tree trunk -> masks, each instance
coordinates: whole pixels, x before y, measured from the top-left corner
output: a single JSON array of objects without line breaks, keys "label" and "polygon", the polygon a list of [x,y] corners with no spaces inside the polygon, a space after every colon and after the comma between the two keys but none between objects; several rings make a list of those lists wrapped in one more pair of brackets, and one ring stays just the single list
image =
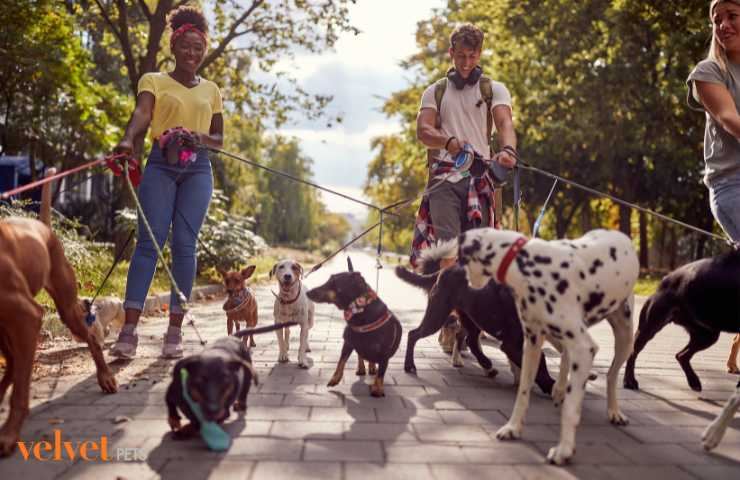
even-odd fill
[{"label": "tree trunk", "polygon": [[621,205],[619,207],[619,230],[631,238],[631,216],[632,210],[628,207]]},{"label": "tree trunk", "polygon": [[639,237],[640,259],[640,267],[643,269],[649,269],[649,249],[647,221],[647,217],[644,212],[640,211],[638,216],[639,220]]}]

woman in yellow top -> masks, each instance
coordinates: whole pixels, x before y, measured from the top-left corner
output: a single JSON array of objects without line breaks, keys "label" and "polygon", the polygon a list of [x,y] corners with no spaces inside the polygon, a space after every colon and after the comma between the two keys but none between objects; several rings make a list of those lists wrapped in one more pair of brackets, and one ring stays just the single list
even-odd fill
[{"label": "woman in yellow top", "polygon": [[[175,59],[175,69],[169,73],[145,73],[139,81],[136,107],[116,151],[139,156],[145,133],[150,127],[153,144],[138,192],[138,197],[160,247],[164,245],[171,227],[172,274],[186,298],[190,296],[196,269],[196,250],[197,236],[206,215],[213,189],[213,178],[207,151],[200,148],[188,157],[165,155],[159,144],[162,136],[169,129],[181,127],[189,130],[195,143],[220,148],[223,141],[222,99],[217,85],[196,75],[207,51],[207,25],[203,13],[192,7],[180,7],[169,14],[168,21],[172,31],[170,47]],[[157,253],[139,217],[137,245],[129,268],[124,306],[127,319],[110,354],[122,358],[135,357],[138,340],[136,328],[156,267]],[[184,312],[174,291],[170,300],[170,323],[164,338],[162,355],[167,358],[182,357],[182,339],[181,328]]]}]

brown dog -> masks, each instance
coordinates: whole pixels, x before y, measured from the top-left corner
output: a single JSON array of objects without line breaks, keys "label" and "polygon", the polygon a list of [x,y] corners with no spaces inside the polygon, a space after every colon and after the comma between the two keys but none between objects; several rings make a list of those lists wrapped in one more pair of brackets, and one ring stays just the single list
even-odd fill
[{"label": "brown dog", "polygon": [[[237,332],[240,328],[240,321],[244,321],[247,328],[252,328],[256,326],[258,322],[258,309],[256,299],[253,293],[245,284],[246,280],[252,276],[256,268],[253,264],[240,271],[220,271],[228,297],[223,306],[227,316],[227,332],[229,336],[234,332],[234,326]],[[250,335],[248,340],[244,336],[244,343],[248,346],[256,346],[253,335]]]},{"label": "brown dog", "polygon": [[116,380],[104,360],[101,348],[90,334],[85,322],[85,314],[78,299],[76,278],[73,269],[64,256],[63,245],[50,229],[50,198],[49,183],[43,189],[40,217],[42,221],[22,218],[10,218],[0,221],[0,313],[0,348],[7,361],[6,370],[0,384],[0,403],[11,384],[13,388],[8,419],[0,430],[0,456],[8,456],[16,445],[22,425],[29,412],[30,383],[34,358],[42,321],[43,309],[33,298],[41,289],[45,289],[53,300],[63,323],[77,336],[85,340],[95,361],[98,382],[103,391],[111,393],[117,391]]}]

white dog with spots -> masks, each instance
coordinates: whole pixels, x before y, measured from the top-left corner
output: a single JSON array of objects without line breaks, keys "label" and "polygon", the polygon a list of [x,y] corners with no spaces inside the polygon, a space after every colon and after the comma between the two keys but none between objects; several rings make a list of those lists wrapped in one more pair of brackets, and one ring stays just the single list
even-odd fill
[{"label": "white dog with spots", "polygon": [[[302,284],[303,268],[299,263],[293,260],[283,260],[274,265],[270,273],[270,277],[276,276],[279,287],[279,294],[275,294],[274,311],[274,323],[293,321],[297,322],[300,328],[300,339],[298,355],[298,367],[303,368],[309,368],[306,359],[306,353],[310,352],[309,341],[309,330],[314,326],[314,303],[306,296],[307,287]],[[278,362],[284,363],[289,361],[288,353],[289,349],[289,335],[290,331],[288,327],[276,330],[279,348]]]},{"label": "white dog with spots", "polygon": [[627,236],[617,231],[595,230],[576,240],[547,241],[539,239],[529,240],[517,232],[483,228],[468,231],[460,235],[458,243],[458,261],[465,267],[470,286],[481,289],[490,280],[509,285],[513,291],[524,332],[523,358],[520,383],[513,412],[509,421],[496,434],[498,439],[511,439],[520,437],[543,341],[547,339],[562,348],[561,369],[552,393],[557,405],[562,402],[560,443],[549,451],[547,459],[552,463],[563,464],[572,457],[575,447],[575,430],[580,421],[581,406],[589,373],[598,347],[586,329],[606,317],[615,335],[615,355],[607,376],[608,418],[613,424],[626,425],[627,419],[619,409],[616,392],[618,372],[632,351],[633,328],[632,315],[634,298],[633,289],[639,275],[639,262],[631,241]]}]

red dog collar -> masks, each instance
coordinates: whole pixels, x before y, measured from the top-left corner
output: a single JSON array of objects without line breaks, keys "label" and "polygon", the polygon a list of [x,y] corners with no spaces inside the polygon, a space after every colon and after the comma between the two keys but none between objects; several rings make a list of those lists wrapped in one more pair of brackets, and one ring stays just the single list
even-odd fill
[{"label": "red dog collar", "polygon": [[505,280],[508,269],[510,265],[527,242],[528,242],[528,238],[524,237],[520,237],[510,246],[498,268],[497,275],[497,281],[502,284],[506,284]]},{"label": "red dog collar", "polygon": [[378,329],[384,325],[390,319],[392,315],[390,310],[386,310],[385,314],[383,315],[377,320],[369,324],[360,326],[349,326],[354,331],[360,333],[365,333],[373,331]]}]

